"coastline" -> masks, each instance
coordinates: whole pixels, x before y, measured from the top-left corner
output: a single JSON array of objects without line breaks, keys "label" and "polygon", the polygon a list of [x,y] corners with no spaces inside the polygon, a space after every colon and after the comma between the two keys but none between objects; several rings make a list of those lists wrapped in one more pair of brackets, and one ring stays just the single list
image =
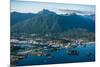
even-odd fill
[{"label": "coastline", "polygon": [[87,42],[82,44],[89,44],[90,45],[94,43],[95,45],[95,42]]}]

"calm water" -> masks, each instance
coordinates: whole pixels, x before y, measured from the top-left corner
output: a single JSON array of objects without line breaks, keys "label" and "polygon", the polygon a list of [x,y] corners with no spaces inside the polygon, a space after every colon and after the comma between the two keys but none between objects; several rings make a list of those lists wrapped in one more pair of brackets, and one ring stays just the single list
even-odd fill
[{"label": "calm water", "polygon": [[[68,49],[66,48],[58,49],[60,50],[50,53],[50,54],[49,58],[48,56],[35,56],[29,55],[25,57],[25,58],[18,61],[16,63],[17,66],[32,65],[48,64],[65,63],[80,62],[86,62],[91,61],[95,61],[95,44],[93,43],[90,45],[85,46],[87,47],[80,47],[74,48],[79,51],[79,55],[68,55],[67,53]],[[91,54],[91,56],[87,56],[89,55],[90,52]]]}]

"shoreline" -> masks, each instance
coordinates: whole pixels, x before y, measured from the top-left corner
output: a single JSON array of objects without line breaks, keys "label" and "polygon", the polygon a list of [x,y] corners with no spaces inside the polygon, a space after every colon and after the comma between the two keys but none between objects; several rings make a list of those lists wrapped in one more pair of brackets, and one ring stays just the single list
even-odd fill
[{"label": "shoreline", "polygon": [[90,45],[94,43],[95,45],[95,42],[87,42],[82,44],[89,44]]}]

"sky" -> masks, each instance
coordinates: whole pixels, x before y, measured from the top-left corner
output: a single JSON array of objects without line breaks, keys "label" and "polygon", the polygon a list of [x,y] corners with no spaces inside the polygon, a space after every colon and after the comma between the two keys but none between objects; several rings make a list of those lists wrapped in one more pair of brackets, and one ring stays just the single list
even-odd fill
[{"label": "sky", "polygon": [[36,13],[44,9],[47,9],[51,11],[55,12],[59,14],[63,14],[66,13],[66,10],[72,10],[79,11],[83,11],[93,13],[95,12],[95,6],[93,5],[86,5],[72,4],[65,4],[51,3],[47,3],[35,2],[31,2],[33,1],[29,2],[21,1],[11,0],[11,12],[15,12],[13,11],[24,13]]}]

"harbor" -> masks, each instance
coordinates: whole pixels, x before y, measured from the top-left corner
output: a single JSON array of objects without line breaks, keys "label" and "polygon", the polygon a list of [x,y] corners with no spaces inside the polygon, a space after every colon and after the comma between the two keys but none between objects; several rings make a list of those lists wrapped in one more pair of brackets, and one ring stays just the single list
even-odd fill
[{"label": "harbor", "polygon": [[11,45],[12,49],[11,56],[11,64],[17,66],[15,65],[19,66],[22,65],[22,66],[26,65],[30,65],[35,64],[33,65],[42,64],[48,64],[59,63],[74,62],[81,61],[79,62],[90,61],[94,61],[95,59],[95,43],[93,42],[86,42],[81,39],[79,40],[73,40],[69,39],[71,40],[65,39],[51,39],[53,40],[49,39],[45,40],[46,39],[36,39],[32,40],[31,38],[30,42],[28,39],[28,41],[26,40],[22,41],[13,39],[12,41],[11,39]]}]

